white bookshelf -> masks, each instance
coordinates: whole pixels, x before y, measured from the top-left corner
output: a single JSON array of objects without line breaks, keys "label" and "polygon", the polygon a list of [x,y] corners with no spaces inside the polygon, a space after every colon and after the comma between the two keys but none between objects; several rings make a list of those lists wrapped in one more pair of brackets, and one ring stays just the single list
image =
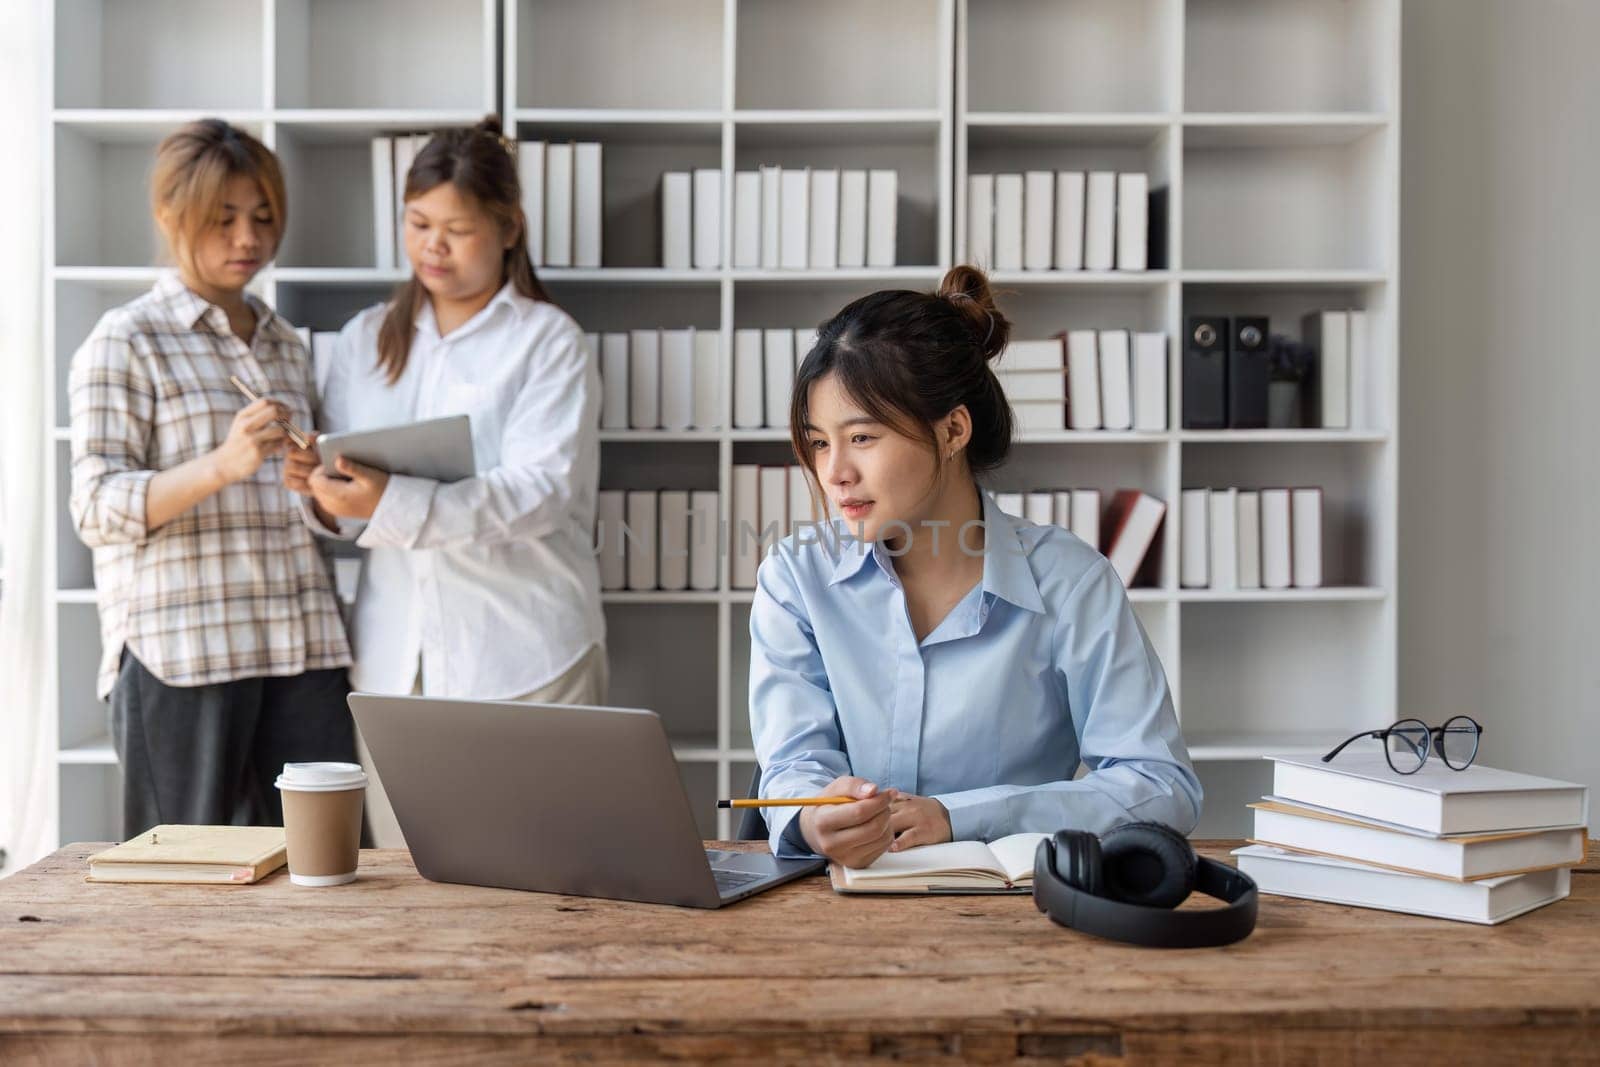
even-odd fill
[{"label": "white bookshelf", "polygon": [[[1375,373],[1360,384],[1376,421],[1349,431],[1181,431],[1177,347],[1173,347],[1172,430],[1158,434],[1069,432],[1025,436],[996,488],[1140,487],[1174,504],[1183,485],[1323,484],[1327,493],[1325,589],[1223,592],[1176,587],[1176,506],[1165,524],[1162,584],[1131,591],[1135,609],[1163,659],[1209,796],[1204,831],[1239,833],[1262,752],[1303,748],[1394,719],[1398,0],[1014,0],[1005,4],[942,0],[672,0],[669,17],[658,0],[162,0],[140,5],[137,19],[117,0],[56,0],[57,61],[49,271],[48,405],[57,422],[44,446],[59,505],[50,559],[59,592],[51,625],[58,661],[59,837],[105,839],[118,833],[116,765],[91,688],[99,650],[88,557],[66,520],[65,364],[100,313],[149,287],[156,262],[142,179],[157,139],[184,119],[218,112],[257,132],[282,155],[291,193],[285,249],[258,288],[295,323],[328,330],[387,293],[403,272],[373,269],[367,143],[372,134],[469,122],[496,110],[519,138],[597,140],[605,144],[604,267],[540,271],[553,296],[591,332],[647,327],[718,329],[729,353],[734,328],[815,325],[856,297],[885,286],[928,288],[961,256],[967,172],[1110,167],[1146,170],[1170,191],[1166,265],[1143,273],[1008,272],[994,277],[1020,340],[1079,326],[1164,330],[1176,342],[1186,313],[1270,313],[1274,330],[1295,333],[1304,310],[1364,306],[1374,322]],[[733,173],[763,164],[893,168],[901,174],[896,268],[842,271],[666,270],[659,267],[657,183],[663,170],[719,167],[728,220]],[[713,800],[744,790],[754,763],[747,708],[749,590],[730,589],[725,562],[717,592],[606,592],[613,699],[661,712],[705,834],[726,836],[732,825]],[[792,463],[785,429],[602,433],[603,488],[718,490],[726,503],[734,463]],[[197,38],[216,46],[202,64],[163,63],[181,38],[188,57]],[[724,361],[722,397],[730,404],[731,361]],[[724,225],[723,263],[731,262],[731,226]]]}]

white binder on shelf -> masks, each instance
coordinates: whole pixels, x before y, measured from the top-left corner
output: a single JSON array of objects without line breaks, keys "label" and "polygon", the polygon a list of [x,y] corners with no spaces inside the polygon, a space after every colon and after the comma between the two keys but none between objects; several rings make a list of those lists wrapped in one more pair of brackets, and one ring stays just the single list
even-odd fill
[{"label": "white binder on shelf", "polygon": [[837,265],[841,268],[856,269],[865,267],[867,234],[867,173],[863,170],[845,170],[840,172],[839,197],[839,231]]},{"label": "white binder on shelf", "polygon": [[765,386],[765,426],[777,429],[787,429],[789,424],[789,413],[795,361],[795,335],[792,329],[780,328],[763,330],[763,362]]},{"label": "white binder on shelf", "polygon": [[1073,330],[1066,333],[1068,380],[1068,393],[1067,412],[1069,428],[1075,430],[1097,430],[1102,428],[1102,416],[1100,402],[1100,377],[1096,330]]},{"label": "white binder on shelf", "polygon": [[1107,271],[1114,267],[1115,204],[1117,177],[1114,172],[1090,172],[1087,177],[1085,220],[1084,265],[1086,270]]},{"label": "white binder on shelf", "polygon": [[692,426],[694,398],[694,331],[687,329],[665,329],[660,331],[661,384],[661,428],[670,431],[686,431]]},{"label": "white binder on shelf", "polygon": [[758,171],[760,177],[761,217],[760,268],[767,270],[775,270],[781,266],[781,240],[782,222],[781,199],[781,170],[775,166],[761,166]]},{"label": "white binder on shelf", "polygon": [[734,221],[733,268],[738,269],[755,269],[760,267],[762,226],[761,209],[761,174],[757,171],[736,172],[734,179]]},{"label": "white binder on shelf", "polygon": [[630,407],[629,428],[634,429],[656,429],[660,427],[660,377],[661,371],[659,330],[630,330],[629,337],[629,367]]},{"label": "white binder on shelf", "polygon": [[1098,336],[1100,364],[1100,381],[1102,400],[1102,424],[1105,429],[1117,431],[1128,430],[1132,428],[1132,383],[1129,333],[1125,330],[1101,330]]},{"label": "white binder on shelf", "polygon": [[679,592],[689,587],[690,554],[690,495],[687,491],[665,490],[659,493],[659,563],[658,586],[663,590]]},{"label": "white binder on shelf", "polygon": [[994,269],[995,201],[995,176],[991,174],[971,174],[968,179],[966,222],[966,261],[987,271]]},{"label": "white binder on shelf", "polygon": [[1085,217],[1086,176],[1082,171],[1061,171],[1056,175],[1055,244],[1055,267],[1059,270],[1079,270],[1083,268]]},{"label": "white binder on shelf", "polygon": [[811,269],[835,270],[839,264],[839,217],[840,175],[837,169],[818,169],[810,171],[809,229],[809,250],[808,261]]},{"label": "white binder on shelf", "polygon": [[1116,269],[1126,271],[1144,271],[1147,266],[1149,188],[1147,174],[1134,172],[1118,174],[1117,182]]},{"label": "white binder on shelf", "polygon": [[738,429],[760,429],[765,423],[765,392],[763,378],[763,338],[761,329],[741,328],[734,331],[733,398],[733,428]]},{"label": "white binder on shelf", "polygon": [[544,243],[546,146],[544,141],[523,141],[518,144],[517,164],[522,206],[526,228],[526,243],[531,261],[536,268],[544,265]]},{"label": "white binder on shelf", "polygon": [[871,170],[868,174],[868,221],[867,266],[873,268],[896,266],[898,187],[898,172],[891,170]]},{"label": "white binder on shelf", "polygon": [[574,146],[573,196],[574,203],[573,266],[580,268],[599,268],[602,264],[602,189],[602,145],[595,142],[581,142]]},{"label": "white binder on shelf", "polygon": [[573,143],[549,143],[546,149],[546,178],[545,265],[555,268],[571,267],[573,263],[573,220],[575,163]]},{"label": "white binder on shelf", "polygon": [[658,557],[659,551],[658,500],[656,491],[628,491],[626,496],[628,539],[627,544],[627,589],[635,591],[648,591],[658,588]]},{"label": "white binder on shelf", "polygon": [[810,177],[808,168],[786,169],[780,173],[781,225],[779,256],[781,268],[787,270],[805,270],[809,263],[809,242],[810,234],[809,219]]},{"label": "white binder on shelf", "polygon": [[994,270],[999,271],[1021,271],[1023,260],[1024,230],[1023,212],[1024,194],[1023,176],[1017,174],[999,174],[994,177],[995,200],[994,217]]},{"label": "white binder on shelf", "polygon": [[717,568],[720,557],[718,531],[718,493],[714,491],[692,491],[690,497],[689,588],[698,591],[710,591],[718,588],[719,581]]},{"label": "white binder on shelf", "polygon": [[1053,262],[1054,220],[1054,174],[1049,171],[1027,171],[1024,177],[1024,227],[1023,268],[1027,270],[1050,270]]},{"label": "white binder on shelf", "polygon": [[693,331],[693,395],[691,424],[695,430],[717,430],[721,428],[723,416],[722,385],[722,356],[721,333],[715,329]]},{"label": "white binder on shelf", "polygon": [[714,270],[721,268],[722,216],[722,175],[720,170],[705,168],[693,171],[693,268],[700,270]]},{"label": "white binder on shelf", "polygon": [[692,211],[692,178],[688,172],[669,172],[663,174],[661,190],[662,246],[662,268],[672,270],[691,270],[693,238]]},{"label": "white binder on shelf", "polygon": [[393,270],[396,266],[396,193],[392,137],[381,136],[372,138],[370,148],[371,154],[374,234],[374,266],[380,270]]},{"label": "white binder on shelf", "polygon": [[600,369],[602,384],[601,428],[609,430],[627,430],[630,424],[631,391],[629,381],[629,337],[625,332],[604,333],[600,339]]},{"label": "white binder on shelf", "polygon": [[627,522],[625,493],[617,490],[600,490],[597,495],[597,520],[596,543],[598,547],[598,565],[602,590],[621,590],[627,587],[625,528]]}]

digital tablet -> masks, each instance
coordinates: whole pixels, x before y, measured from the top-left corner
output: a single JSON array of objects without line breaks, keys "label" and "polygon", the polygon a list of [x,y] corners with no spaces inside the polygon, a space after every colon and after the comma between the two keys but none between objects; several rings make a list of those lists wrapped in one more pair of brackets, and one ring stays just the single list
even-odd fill
[{"label": "digital tablet", "polygon": [[332,472],[336,470],[336,461],[340,456],[391,473],[451,482],[474,476],[476,471],[469,415],[461,414],[383,428],[326,434],[318,437],[316,444],[322,465]]}]

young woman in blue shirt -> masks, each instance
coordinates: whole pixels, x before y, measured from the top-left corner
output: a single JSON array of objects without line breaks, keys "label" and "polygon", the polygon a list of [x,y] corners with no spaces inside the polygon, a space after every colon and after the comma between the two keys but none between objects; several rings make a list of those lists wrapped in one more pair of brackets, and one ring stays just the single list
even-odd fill
[{"label": "young woman in blue shirt", "polygon": [[957,266],[934,294],[885,290],[859,299],[825,323],[797,375],[790,414],[793,445],[839,519],[781,541],[762,563],[751,613],[750,709],[763,796],[850,795],[855,801],[828,806],[766,809],[772,849],[781,856],[820,855],[857,868],[886,852],[945,841],[1074,828],[1100,832],[1127,821],[1159,821],[1187,834],[1197,822],[1203,796],[1178,726],[1165,674],[1108,560],[1069,532],[1004,515],[975,479],[1001,465],[1010,447],[1014,418],[990,363],[1004,351],[1010,330],[980,270]]}]

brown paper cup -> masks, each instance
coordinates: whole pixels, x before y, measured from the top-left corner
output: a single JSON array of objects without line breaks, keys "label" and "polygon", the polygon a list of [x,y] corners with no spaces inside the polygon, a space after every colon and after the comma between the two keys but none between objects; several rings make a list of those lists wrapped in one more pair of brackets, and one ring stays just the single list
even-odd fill
[{"label": "brown paper cup", "polygon": [[366,778],[359,765],[338,763],[290,764],[276,782],[281,794],[287,845],[287,859],[291,880],[295,885],[324,886],[343,884],[356,879]]}]

